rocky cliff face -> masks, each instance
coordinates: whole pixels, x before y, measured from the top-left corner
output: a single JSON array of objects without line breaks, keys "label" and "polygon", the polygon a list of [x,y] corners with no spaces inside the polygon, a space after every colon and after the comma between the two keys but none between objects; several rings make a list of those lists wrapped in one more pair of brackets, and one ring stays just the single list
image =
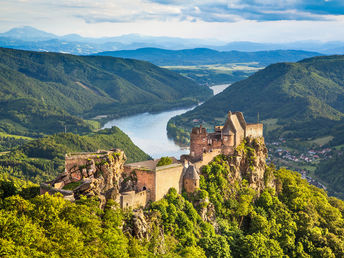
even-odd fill
[{"label": "rocky cliff face", "polygon": [[257,191],[259,193],[265,186],[265,181],[266,160],[268,151],[265,145],[263,137],[255,138],[247,137],[236,149],[233,155],[229,157],[229,161],[228,161],[232,174],[230,180],[232,183],[238,180],[246,179],[248,182],[250,187]]}]

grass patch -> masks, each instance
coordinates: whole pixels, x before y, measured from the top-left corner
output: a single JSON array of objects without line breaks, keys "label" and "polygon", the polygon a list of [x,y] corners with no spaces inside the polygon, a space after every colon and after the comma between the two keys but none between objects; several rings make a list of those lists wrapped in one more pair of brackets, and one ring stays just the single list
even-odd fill
[{"label": "grass patch", "polygon": [[33,138],[24,136],[16,135],[9,134],[2,132],[0,132],[0,137],[9,137],[17,139],[32,140],[33,140]]},{"label": "grass patch", "polygon": [[99,130],[100,128],[100,123],[99,121],[91,120],[85,120],[85,122],[91,126],[93,130]]},{"label": "grass patch", "polygon": [[330,136],[321,137],[311,141],[309,142],[314,143],[321,146],[326,144],[330,142],[334,137],[330,135]]},{"label": "grass patch", "polygon": [[81,185],[83,183],[80,181],[76,182],[73,182],[66,185],[61,189],[65,190],[72,190]]},{"label": "grass patch", "polygon": [[337,150],[342,150],[340,149],[344,148],[344,144],[340,145],[333,147]]}]

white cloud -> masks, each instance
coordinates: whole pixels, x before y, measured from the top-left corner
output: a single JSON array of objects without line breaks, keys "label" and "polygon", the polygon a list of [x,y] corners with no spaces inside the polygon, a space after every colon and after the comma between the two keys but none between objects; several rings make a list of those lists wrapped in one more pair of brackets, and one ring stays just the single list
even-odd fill
[{"label": "white cloud", "polygon": [[[344,16],[339,15],[344,4],[336,0],[326,2],[319,0],[309,0],[305,1],[297,0],[209,0],[194,1],[190,0],[157,0],[153,1],[143,0],[58,0],[1,0],[0,11],[0,30],[4,31],[17,26],[30,25],[51,32],[59,34],[77,33],[86,36],[109,36],[133,33],[184,37],[217,38],[228,41],[237,40],[266,41],[290,41],[306,39],[344,40]],[[326,4],[325,12],[320,9]]]}]

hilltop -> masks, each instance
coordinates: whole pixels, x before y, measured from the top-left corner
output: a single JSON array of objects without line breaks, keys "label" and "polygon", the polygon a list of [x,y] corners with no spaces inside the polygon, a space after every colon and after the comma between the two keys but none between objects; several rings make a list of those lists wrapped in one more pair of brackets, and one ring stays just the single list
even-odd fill
[{"label": "hilltop", "polygon": [[107,115],[118,117],[143,112],[160,110],[194,104],[211,96],[211,90],[173,72],[142,61],[110,57],[90,56],[78,56],[63,54],[34,52],[0,48],[0,114],[1,130],[10,134],[29,135],[60,132],[67,126],[67,131],[78,132],[88,132],[96,128],[97,124],[86,121],[80,118],[91,118],[98,115]]}]

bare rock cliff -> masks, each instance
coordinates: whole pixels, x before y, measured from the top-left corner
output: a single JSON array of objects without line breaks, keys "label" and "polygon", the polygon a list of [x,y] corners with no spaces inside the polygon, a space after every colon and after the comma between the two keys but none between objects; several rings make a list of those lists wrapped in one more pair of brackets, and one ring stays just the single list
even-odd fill
[{"label": "bare rock cliff", "polygon": [[232,182],[239,180],[246,179],[248,182],[250,187],[254,189],[259,193],[265,186],[265,181],[266,160],[268,151],[265,145],[263,137],[257,138],[253,138],[247,137],[236,149],[233,155],[229,157],[229,161],[228,161],[232,174],[230,180]]}]

